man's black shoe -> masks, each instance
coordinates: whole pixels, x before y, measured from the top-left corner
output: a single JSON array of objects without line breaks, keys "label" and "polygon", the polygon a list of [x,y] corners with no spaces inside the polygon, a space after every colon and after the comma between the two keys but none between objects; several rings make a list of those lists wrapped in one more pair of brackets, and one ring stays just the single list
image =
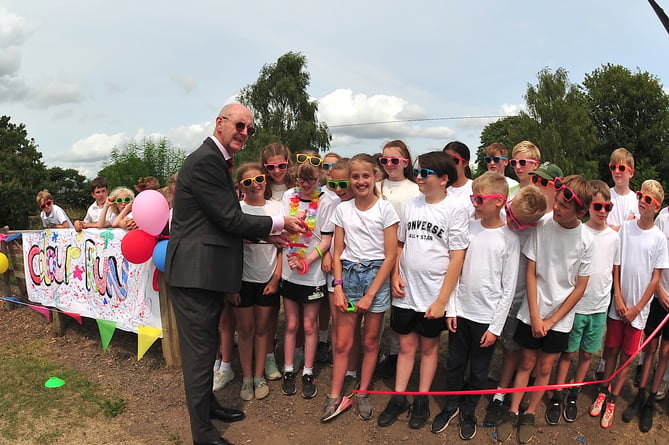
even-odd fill
[{"label": "man's black shoe", "polygon": [[245,414],[243,411],[232,408],[222,408],[218,409],[214,409],[210,410],[210,418],[220,420],[224,422],[230,423],[240,421],[245,418]]}]

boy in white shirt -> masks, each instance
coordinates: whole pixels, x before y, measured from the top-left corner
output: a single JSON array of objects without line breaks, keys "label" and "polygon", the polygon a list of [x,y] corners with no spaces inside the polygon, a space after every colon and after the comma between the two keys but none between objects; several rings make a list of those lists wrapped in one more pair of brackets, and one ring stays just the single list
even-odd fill
[{"label": "boy in white shirt", "polygon": [[[642,184],[641,191],[637,193],[640,219],[623,222],[619,232],[621,242],[620,265],[614,271],[614,304],[611,304],[608,315],[604,355],[606,363],[604,378],[608,379],[612,376],[618,362],[625,363],[638,349],[650,310],[650,302],[660,281],[661,270],[669,267],[666,236],[654,225],[655,214],[659,212],[664,195],[662,187],[657,181],[647,180]],[[629,366],[621,370],[612,383],[610,392],[604,387],[600,387],[599,393],[590,410],[591,416],[599,416],[602,412],[602,406],[606,403],[600,424],[604,428],[609,428],[612,424],[616,400],[628,376]],[[625,417],[631,419],[637,413],[630,409]],[[632,402],[634,406],[643,404]]]},{"label": "boy in white shirt", "polygon": [[[100,215],[103,209],[109,193],[107,180],[103,177],[97,177],[92,180],[90,185],[91,191],[91,197],[96,201],[90,205],[83,221],[77,220],[74,221],[74,227],[77,232],[88,228],[99,228],[103,227],[100,220]],[[106,212],[106,223],[105,227],[110,227],[113,223],[116,216],[113,212]]]},{"label": "boy in white shirt", "polygon": [[637,202],[635,194],[630,188],[630,181],[634,174],[634,158],[632,154],[624,148],[618,148],[611,153],[610,157],[609,166],[614,184],[610,189],[611,195],[611,201],[614,204],[613,209],[608,215],[607,222],[614,230],[618,231],[623,222],[627,220],[638,218],[639,214]]},{"label": "boy in white shirt", "polygon": [[[592,191],[587,180],[577,175],[571,175],[564,179],[554,178],[556,196],[552,219],[542,220],[523,248],[523,253],[528,259],[526,282],[528,298],[523,303],[518,314],[519,323],[513,339],[522,346],[522,360],[514,381],[514,387],[527,387],[531,372],[535,372],[535,385],[540,386],[548,384],[552,368],[560,353],[566,350],[574,316],[574,307],[583,295],[591,272],[592,250],[592,236],[583,226],[580,220],[586,213],[592,198]],[[545,391],[534,391],[531,395],[529,405],[525,412],[519,416],[520,404],[525,393],[513,393],[512,400],[507,416],[497,430],[498,441],[505,441],[511,436],[515,425],[519,423],[518,438],[521,443],[527,443],[534,435],[535,413]]]},{"label": "boy in white shirt", "polygon": [[[508,228],[500,215],[508,194],[508,185],[503,175],[487,171],[473,182],[473,193],[471,197],[476,219],[470,221],[470,233],[469,246],[456,295],[449,302],[447,313],[447,324],[449,331],[449,347],[446,371],[446,382],[448,391],[461,391],[465,385],[465,373],[468,363],[470,370],[466,389],[475,390],[483,389],[487,382],[488,369],[494,353],[494,346],[504,326],[514,295],[519,266],[520,244],[518,236]],[[431,427],[434,433],[444,429],[461,407],[460,424],[460,438],[468,441],[476,435],[476,422],[475,411],[481,395],[476,394],[464,396],[447,396],[445,409],[435,419]]]},{"label": "boy in white shirt", "polygon": [[70,219],[62,208],[54,203],[54,199],[50,192],[46,189],[39,192],[36,197],[36,201],[41,210],[40,215],[41,220],[45,228],[73,228],[73,225]]},{"label": "boy in white shirt", "polygon": [[[584,226],[594,237],[593,249],[592,272],[582,299],[576,305],[573,329],[570,333],[568,347],[561,355],[558,364],[555,384],[565,384],[571,361],[578,350],[579,358],[575,371],[574,382],[583,382],[590,367],[592,354],[601,351],[606,324],[606,315],[611,299],[611,291],[613,283],[613,267],[620,262],[620,240],[617,233],[607,225],[607,217],[614,205],[610,201],[610,193],[608,185],[600,180],[589,181],[593,190],[593,199],[589,209],[589,219]],[[556,390],[546,412],[546,419],[549,424],[557,424],[560,418],[563,395],[562,390]],[[577,399],[579,388],[574,387],[569,389],[563,415],[567,422],[575,422],[577,415]]]},{"label": "boy in white shirt", "polygon": [[508,154],[508,150],[505,145],[499,142],[495,142],[484,148],[484,153],[485,155],[483,159],[486,165],[487,170],[504,175],[509,188],[509,199],[511,199],[519,190],[517,181],[507,176],[506,175],[506,168],[509,164]]}]

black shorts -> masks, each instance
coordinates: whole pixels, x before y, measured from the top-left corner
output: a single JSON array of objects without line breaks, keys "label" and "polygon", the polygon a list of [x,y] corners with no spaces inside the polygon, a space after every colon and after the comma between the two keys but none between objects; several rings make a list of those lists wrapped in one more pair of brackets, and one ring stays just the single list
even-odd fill
[{"label": "black shorts", "polygon": [[421,336],[428,338],[436,338],[440,336],[442,331],[446,328],[445,322],[445,318],[433,319],[425,318],[425,313],[416,311],[409,309],[392,306],[391,310],[390,327],[400,335],[407,335],[413,332]]},{"label": "black shorts", "polygon": [[322,301],[326,294],[325,286],[307,286],[296,284],[282,279],[280,286],[280,293],[283,298],[302,304],[307,304],[316,303]]},{"label": "black shorts", "polygon": [[548,331],[547,335],[541,338],[533,338],[531,326],[519,320],[514,337],[514,341],[516,342],[522,347],[526,349],[537,350],[539,349],[546,353],[559,353],[564,352],[568,348],[569,334],[552,330]]},{"label": "black shorts", "polygon": [[269,307],[277,305],[280,303],[279,292],[273,294],[263,295],[263,291],[267,284],[268,283],[255,283],[242,281],[240,292],[240,304],[233,307],[244,308],[251,307],[255,305],[260,306]]},{"label": "black shorts", "polygon": [[[662,322],[669,312],[662,306],[656,298],[654,298],[651,303],[650,311],[648,316],[646,325],[644,329],[644,334],[649,337],[653,332],[660,324]],[[658,332],[658,338],[660,334],[663,339],[669,339],[669,322],[664,324],[659,334]]]}]

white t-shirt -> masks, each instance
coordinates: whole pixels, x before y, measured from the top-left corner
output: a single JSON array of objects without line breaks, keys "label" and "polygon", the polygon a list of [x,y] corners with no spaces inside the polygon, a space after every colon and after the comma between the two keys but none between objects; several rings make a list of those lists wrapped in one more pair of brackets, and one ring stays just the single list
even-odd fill
[{"label": "white t-shirt", "polygon": [[[406,295],[402,298],[393,297],[392,302],[393,306],[424,312],[437,298],[442,286],[450,261],[450,251],[466,249],[469,242],[469,219],[464,209],[452,200],[446,199],[434,204],[427,204],[425,197],[421,194],[408,202],[405,211],[405,218],[398,228],[398,241],[405,243],[399,261],[400,275],[405,284]],[[450,298],[455,294],[455,288]]]},{"label": "white t-shirt", "polygon": [[43,209],[40,213],[40,217],[45,228],[51,225],[57,225],[61,224],[66,221],[69,223],[69,229],[74,227],[70,219],[62,208],[55,204],[52,204],[51,212],[48,216]]},{"label": "white t-shirt", "polygon": [[606,312],[611,301],[611,290],[613,282],[613,264],[620,264],[620,240],[617,232],[607,226],[604,230],[596,230],[584,224],[585,229],[593,235],[593,246],[592,269],[590,277],[584,294],[575,307],[575,312],[579,314],[593,314]]},{"label": "white t-shirt", "polygon": [[279,184],[271,183],[270,186],[270,190],[271,188],[272,195],[271,199],[277,201],[281,202],[284,194],[286,192],[288,188],[286,184]]},{"label": "white t-shirt", "polygon": [[[243,271],[242,280],[247,282],[256,283],[266,283],[270,281],[278,263],[277,252],[277,247],[273,244],[257,244],[244,242],[243,257]],[[245,214],[256,215],[275,216],[281,214],[281,204],[273,200],[266,200],[264,206],[253,206],[248,204],[243,201],[240,202],[241,209]]]},{"label": "white t-shirt", "polygon": [[388,179],[384,179],[376,184],[378,190],[382,198],[389,201],[393,206],[401,221],[403,218],[406,204],[414,197],[420,194],[418,186],[415,182],[405,178],[404,180],[398,181],[392,181]]},{"label": "white t-shirt", "polygon": [[[516,317],[521,305],[526,299],[526,282],[527,258],[524,254],[520,254],[516,286],[513,300],[509,312],[509,316]],[[534,231],[536,227],[532,226],[519,231],[515,231],[519,239],[519,244],[521,252],[531,235]]]},{"label": "white t-shirt", "polygon": [[[655,224],[665,235],[667,237],[668,247],[669,249],[669,215],[668,208],[664,208],[658,215],[655,220]],[[662,270],[661,280],[661,284],[665,291],[669,291],[669,268]]]},{"label": "white t-shirt", "polygon": [[508,186],[508,198],[511,199],[517,194],[520,188],[519,187],[519,182],[507,176],[505,176]]},{"label": "white t-shirt", "polygon": [[[85,217],[84,222],[88,223],[97,224],[99,220],[100,215],[104,207],[104,204],[100,206],[94,201],[88,209]],[[109,208],[107,211],[105,219],[111,227],[117,215]]]},{"label": "white t-shirt", "polygon": [[[288,264],[288,258],[291,254],[301,250],[301,247],[284,249],[282,257],[282,278],[292,283],[307,286],[321,286],[325,284],[325,275],[321,268],[321,261],[320,257],[310,264],[307,273],[303,274],[291,269]],[[321,193],[318,204],[318,208],[316,212],[316,223],[313,231],[320,236],[323,232],[322,227],[330,219],[336,203],[328,194]],[[299,200],[298,211],[307,210],[311,204],[311,200],[304,200],[299,197],[299,187],[287,191],[282,198],[282,215],[290,215],[290,208],[291,198],[298,197]],[[308,231],[298,236],[296,242],[307,245],[305,252],[308,255],[321,242]]]},{"label": "white t-shirt", "polygon": [[489,324],[488,330],[493,334],[499,336],[503,328],[514,296],[518,274],[520,251],[520,241],[517,235],[505,225],[501,227],[492,229],[483,227],[480,220],[470,220],[470,240],[455,300],[455,309],[457,316],[482,324]]},{"label": "white t-shirt", "polygon": [[468,214],[469,218],[474,218],[475,212],[470,197],[473,193],[472,187],[473,181],[469,178],[464,185],[460,187],[449,186],[447,189],[447,195],[452,198],[456,200],[464,207]]},{"label": "white t-shirt", "polygon": [[[561,226],[553,219],[541,221],[523,248],[523,253],[528,259],[536,262],[536,275],[538,306],[540,317],[545,319],[558,310],[575,287],[579,276],[590,276],[592,267],[592,248],[593,238],[591,233],[584,229],[584,224],[580,223],[576,228],[568,229]],[[570,312],[555,324],[552,330],[566,333],[571,331],[575,312],[573,308]],[[529,325],[531,321],[527,298],[522,304],[517,317],[521,321]]]},{"label": "white t-shirt", "polygon": [[370,209],[364,211],[358,210],[355,206],[355,199],[340,203],[335,209],[332,221],[335,225],[343,228],[345,232],[345,247],[340,259],[357,263],[374,260],[385,260],[384,237],[384,229],[389,227],[399,222],[399,218],[391,203],[380,198]]},{"label": "white t-shirt", "polygon": [[607,217],[607,224],[610,226],[621,226],[624,221],[628,220],[630,215],[633,215],[639,219],[638,202],[635,191],[631,191],[625,195],[619,195],[612,186],[610,189],[611,197],[611,201],[614,205],[612,210]]},{"label": "white t-shirt", "polygon": [[[620,282],[623,299],[628,308],[639,303],[651,280],[654,269],[669,269],[669,257],[667,249],[667,239],[663,232],[655,226],[647,230],[642,230],[638,224],[638,220],[624,221],[619,231],[620,243]],[[650,309],[650,300],[631,323],[632,327],[640,330],[645,328],[646,323]],[[613,319],[620,320],[616,312],[615,304],[611,304],[608,316]]]}]

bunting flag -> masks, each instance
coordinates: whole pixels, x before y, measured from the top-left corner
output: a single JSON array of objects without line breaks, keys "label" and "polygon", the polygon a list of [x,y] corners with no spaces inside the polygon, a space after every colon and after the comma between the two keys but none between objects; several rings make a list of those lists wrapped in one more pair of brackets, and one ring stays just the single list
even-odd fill
[{"label": "bunting flag", "polygon": [[16,297],[8,296],[2,296],[1,299],[18,304],[26,304]]},{"label": "bunting flag", "polygon": [[51,312],[49,308],[42,306],[32,305],[28,305],[30,308],[40,313],[45,316],[46,320],[50,322],[51,320]]},{"label": "bunting flag", "polygon": [[67,312],[63,312],[64,314],[69,316],[73,318],[81,325],[82,325],[82,319],[81,315],[75,313]]},{"label": "bunting flag", "polygon": [[138,328],[138,346],[137,361],[141,360],[144,355],[152,345],[162,334],[162,329],[154,327],[140,325]]},{"label": "bunting flag", "polygon": [[98,325],[102,344],[103,352],[107,351],[108,346],[115,331],[117,323],[114,321],[110,321],[97,319],[96,321]]}]

